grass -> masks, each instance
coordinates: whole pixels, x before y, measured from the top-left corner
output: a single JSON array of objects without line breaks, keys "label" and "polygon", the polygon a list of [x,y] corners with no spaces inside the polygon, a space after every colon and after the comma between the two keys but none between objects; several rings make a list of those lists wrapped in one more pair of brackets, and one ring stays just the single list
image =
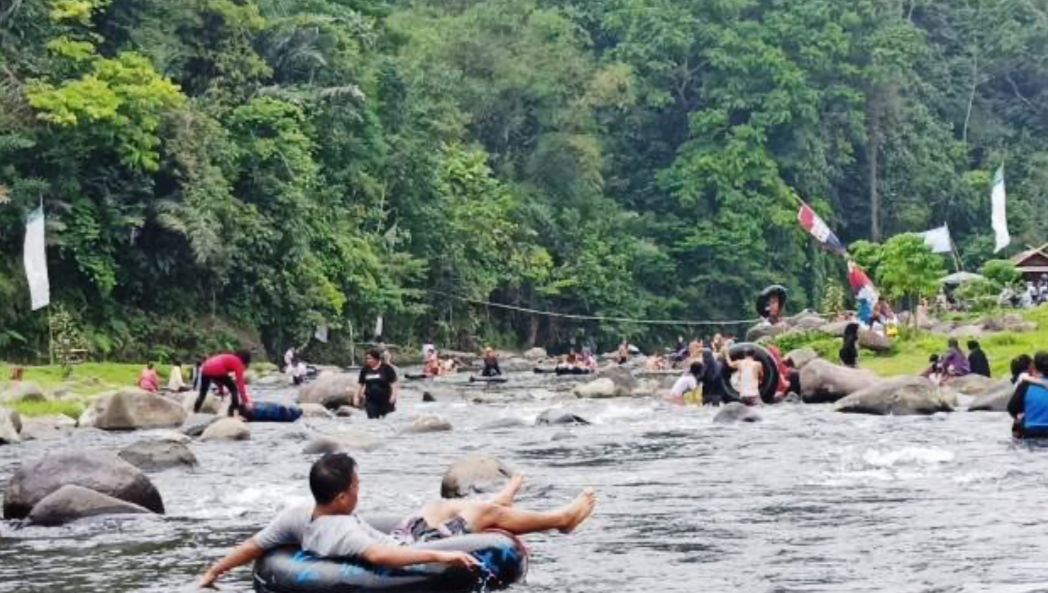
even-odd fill
[{"label": "grass", "polygon": [[[144,365],[121,363],[86,363],[72,366],[72,374],[65,378],[62,367],[56,365],[34,366],[24,366],[23,381],[37,383],[45,392],[60,388],[65,388],[78,395],[95,395],[104,391],[134,386]],[[6,388],[13,364],[1,363],[0,368],[0,391]]]},{"label": "grass", "polygon": [[77,420],[87,405],[83,402],[75,400],[61,400],[59,401],[24,401],[11,403],[6,406],[16,411],[23,417],[53,416],[64,415]]}]

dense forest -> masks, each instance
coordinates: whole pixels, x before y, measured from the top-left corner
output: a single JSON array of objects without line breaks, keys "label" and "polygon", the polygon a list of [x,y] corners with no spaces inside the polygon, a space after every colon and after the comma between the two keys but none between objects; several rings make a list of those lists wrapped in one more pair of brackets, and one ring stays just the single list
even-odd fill
[{"label": "dense forest", "polygon": [[966,268],[992,258],[989,193],[994,170],[1005,165],[1014,251],[1048,236],[1048,0],[158,0],[0,0],[0,355],[16,358],[47,356],[48,313],[30,311],[21,257],[24,217],[42,202],[46,211],[53,308],[72,320],[96,357],[124,358],[196,353],[224,341],[257,339],[272,353],[307,340],[317,326],[330,327],[329,358],[344,348],[350,330],[368,338],[381,314],[386,340],[404,343],[430,338],[448,345],[559,343],[583,333],[606,344],[622,335],[651,340],[681,329],[561,320],[472,305],[467,298],[568,313],[632,318],[723,319],[750,317],[754,292],[774,281],[791,289],[791,308],[817,306],[826,291],[844,282],[844,260],[819,251],[796,223],[797,198],[810,202],[844,241],[873,240],[949,224]]}]

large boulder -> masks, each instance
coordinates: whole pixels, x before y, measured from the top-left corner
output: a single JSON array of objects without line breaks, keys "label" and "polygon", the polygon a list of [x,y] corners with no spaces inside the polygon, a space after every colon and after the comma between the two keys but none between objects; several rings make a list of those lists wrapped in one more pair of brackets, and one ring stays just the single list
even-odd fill
[{"label": "large boulder", "polygon": [[5,408],[0,408],[0,445],[7,444],[16,444],[22,441],[19,434],[21,427],[21,423],[19,415],[16,411]]},{"label": "large boulder", "polygon": [[323,374],[315,380],[302,386],[299,391],[299,404],[313,403],[336,411],[339,407],[352,404],[352,397],[358,386],[359,375],[348,373]]},{"label": "large boulder", "polygon": [[201,435],[201,440],[206,441],[240,441],[249,440],[251,434],[250,429],[245,422],[230,417],[226,417],[218,420],[208,426]]},{"label": "large boulder", "polygon": [[52,454],[30,463],[23,464],[12,476],[7,485],[3,510],[6,519],[21,519],[27,517],[33,507],[47,496],[65,485],[81,486],[121,500],[139,505],[156,513],[164,513],[164,507],[160,494],[142,471],[109,452],[91,451]]},{"label": "large boulder", "polygon": [[922,377],[903,376],[887,379],[853,393],[835,403],[835,410],[840,412],[879,415],[925,415],[952,411],[952,406],[940,388],[931,381]]},{"label": "large boulder", "polygon": [[748,329],[746,333],[746,342],[756,342],[762,339],[773,337],[786,333],[791,329],[787,323],[781,322],[774,325],[762,322]]},{"label": "large boulder", "polygon": [[220,416],[213,414],[198,413],[200,414],[194,414],[188,417],[181,426],[180,431],[184,434],[191,437],[197,437],[202,435],[206,429],[221,418]]},{"label": "large boulder", "polygon": [[185,444],[169,440],[140,440],[121,450],[117,455],[122,459],[144,471],[157,471],[179,467],[191,467],[197,465],[197,460],[194,454]]},{"label": "large boulder", "polygon": [[803,331],[812,331],[817,330],[827,323],[820,315],[809,313],[805,313],[795,318],[791,321],[791,325],[795,329]]},{"label": "large boulder", "polygon": [[77,427],[82,428],[94,428],[97,421],[98,414],[93,406],[89,406],[82,412],[77,421]]},{"label": "large boulder", "polygon": [[63,438],[69,435],[76,426],[76,421],[64,415],[54,415],[29,418],[23,421],[20,436],[23,440],[51,440]]},{"label": "large boulder", "polygon": [[982,411],[1003,412],[1007,411],[1007,406],[1015,390],[1014,386],[1005,379],[996,383],[993,387],[982,393],[977,395],[975,400],[968,407],[968,411]]},{"label": "large boulder", "polygon": [[976,325],[961,325],[948,332],[949,337],[958,339],[971,338],[978,338],[984,336],[985,334],[982,328]]},{"label": "large boulder", "polygon": [[811,361],[819,358],[819,354],[812,348],[802,348],[791,351],[785,355],[785,359],[791,361],[796,369],[801,369]]},{"label": "large boulder", "polygon": [[884,334],[868,330],[863,330],[859,332],[859,346],[864,349],[880,353],[891,351],[892,345],[891,339]]},{"label": "large boulder", "polygon": [[139,390],[124,390],[103,395],[95,401],[94,407],[96,414],[94,426],[104,430],[128,430],[176,427],[182,424],[186,415],[181,405],[162,396]]},{"label": "large boulder", "polygon": [[751,423],[761,421],[762,417],[756,408],[747,406],[738,402],[731,402],[720,409],[713,419],[713,423],[725,424],[743,422]]},{"label": "large boulder", "polygon": [[1019,333],[1033,331],[1037,330],[1037,324],[1032,322],[1025,321],[1020,315],[1012,313],[999,317],[991,317],[985,320],[982,327],[985,331],[995,332],[1006,331]]},{"label": "large boulder", "polygon": [[837,321],[824,324],[818,328],[819,333],[821,333],[835,337],[843,337],[846,328],[850,323],[854,323],[854,321],[841,320],[843,321]]},{"label": "large boulder", "polygon": [[821,359],[811,361],[800,370],[799,377],[801,388],[801,395],[806,403],[820,403],[833,402],[857,391],[880,381],[879,377],[870,371],[849,368],[833,364]]},{"label": "large boulder", "polygon": [[579,416],[560,409],[547,409],[536,418],[536,426],[555,425],[589,425],[590,422]]},{"label": "large boulder", "polygon": [[638,382],[630,370],[616,365],[602,368],[597,374],[597,378],[606,378],[612,380],[615,386],[615,397],[629,397],[638,386]]},{"label": "large boulder", "polygon": [[444,432],[453,430],[451,423],[447,420],[439,416],[433,415],[425,415],[417,418],[412,422],[410,426],[406,428],[406,432],[411,433],[421,433]]},{"label": "large boulder", "polygon": [[331,435],[319,436],[307,443],[303,449],[303,454],[325,454],[329,453],[361,451],[368,452],[379,448],[383,445],[382,441],[363,433],[343,432]]},{"label": "large boulder", "polygon": [[498,459],[489,455],[479,454],[472,454],[452,464],[443,476],[441,486],[441,497],[446,498],[459,498],[471,495],[495,491],[501,489],[507,480],[513,476],[513,470]]},{"label": "large boulder", "polygon": [[523,353],[523,357],[531,361],[537,361],[547,359],[548,355],[547,351],[543,348],[539,347],[535,347],[528,350]]},{"label": "large boulder", "polygon": [[[214,414],[221,414],[225,412],[228,405],[224,403],[223,398],[219,398],[214,392],[209,391],[205,397],[205,399],[201,406],[199,413]],[[187,416],[193,414],[195,403],[199,396],[198,392],[192,391],[182,394],[182,407]]]},{"label": "large boulder", "polygon": [[47,397],[42,389],[36,383],[27,381],[22,381],[14,384],[12,387],[0,394],[0,401],[20,402],[27,401],[47,401]]},{"label": "large boulder", "polygon": [[[948,387],[963,395],[977,397],[994,390],[1001,385],[1002,380],[996,380],[976,374],[969,374],[961,377],[951,378],[948,382]],[[1010,386],[1010,382],[1003,380],[1004,383]]]},{"label": "large boulder", "polygon": [[47,496],[33,507],[28,517],[31,523],[46,526],[57,526],[81,519],[94,516],[124,514],[151,514],[150,510],[139,505],[115,498],[81,486],[65,485]]},{"label": "large boulder", "polygon": [[605,377],[596,379],[592,381],[576,386],[573,391],[576,397],[583,398],[594,399],[620,397],[614,380]]}]

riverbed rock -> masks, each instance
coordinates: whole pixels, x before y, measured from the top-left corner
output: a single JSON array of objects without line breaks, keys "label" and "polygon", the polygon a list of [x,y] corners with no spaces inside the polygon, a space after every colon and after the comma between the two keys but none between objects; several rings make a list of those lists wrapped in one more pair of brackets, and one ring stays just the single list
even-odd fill
[{"label": "riverbed rock", "polygon": [[349,373],[323,374],[315,380],[302,386],[299,390],[299,404],[313,403],[322,405],[327,408],[335,410],[342,406],[351,405],[352,396],[358,385],[358,375]]},{"label": "riverbed rock", "polygon": [[[228,404],[224,404],[224,398],[220,398],[213,392],[209,391],[200,409],[200,413],[213,414],[223,414]],[[194,409],[195,403],[199,395],[198,392],[190,391],[182,394],[182,407],[187,416],[194,413]]]},{"label": "riverbed rock", "polygon": [[500,460],[492,456],[484,454],[472,454],[461,459],[452,464],[443,476],[441,484],[441,498],[459,498],[472,495],[496,491],[502,488],[508,479],[514,475],[511,468]]},{"label": "riverbed rock", "polygon": [[986,335],[982,328],[976,325],[968,325],[962,325],[953,329],[948,333],[949,337],[958,339],[971,338],[978,338]]},{"label": "riverbed rock", "polygon": [[839,412],[879,415],[928,415],[940,412],[952,411],[952,407],[937,385],[925,378],[913,376],[901,376],[884,380],[876,384],[857,391],[838,401],[835,405],[835,410]]},{"label": "riverbed rock", "polygon": [[331,435],[319,436],[312,439],[303,447],[303,453],[311,455],[339,452],[372,451],[382,446],[382,441],[364,433],[348,432],[344,432]]},{"label": "riverbed rock", "polygon": [[355,409],[350,406],[345,405],[339,407],[336,412],[335,415],[340,418],[348,418],[352,417],[355,413]]},{"label": "riverbed rock", "polygon": [[425,415],[417,418],[412,422],[410,426],[405,429],[405,432],[412,433],[421,433],[444,432],[453,430],[451,423],[447,420],[439,416],[433,415]]},{"label": "riverbed rock", "polygon": [[7,444],[16,444],[21,442],[21,438],[19,434],[21,428],[21,424],[19,415],[16,411],[5,408],[0,408],[0,445]]},{"label": "riverbed rock", "polygon": [[10,388],[0,394],[0,401],[17,402],[40,402],[49,400],[38,384],[28,381],[22,381],[16,383]]},{"label": "riverbed rock", "polygon": [[100,451],[80,451],[50,454],[33,462],[23,464],[11,477],[6,488],[3,511],[6,519],[21,519],[27,517],[33,507],[47,496],[65,485],[75,485],[142,506],[156,513],[165,513],[161,496],[149,479],[138,469],[110,452]]},{"label": "riverbed rock", "polygon": [[748,329],[746,333],[746,342],[754,342],[766,338],[774,337],[788,332],[791,328],[787,323],[781,322],[774,325],[762,322]]},{"label": "riverbed rock", "polygon": [[762,417],[760,413],[756,408],[748,406],[738,402],[731,402],[722,407],[715,416],[713,420],[713,423],[724,424],[744,422],[749,423],[762,421]]},{"label": "riverbed rock", "polygon": [[854,369],[833,364],[820,358],[811,361],[800,370],[801,395],[806,403],[822,403],[833,402],[859,390],[874,384],[880,381],[879,377],[867,370]]},{"label": "riverbed rock", "polygon": [[544,348],[538,347],[533,348],[529,349],[523,353],[523,357],[528,360],[533,361],[543,360],[548,358],[548,353]]},{"label": "riverbed rock", "polygon": [[23,421],[19,436],[24,440],[54,440],[63,438],[71,434],[76,425],[76,421],[64,415],[54,415],[29,418]]},{"label": "riverbed rock", "polygon": [[185,444],[164,440],[140,440],[121,450],[117,455],[122,459],[144,471],[159,471],[172,468],[183,467],[192,467],[198,464],[194,454]]},{"label": "riverbed rock", "polygon": [[179,430],[184,434],[191,437],[197,437],[202,435],[206,429],[222,417],[214,414],[197,413],[199,414],[193,414],[187,418],[181,426]]},{"label": "riverbed rock", "polygon": [[201,435],[201,440],[206,441],[242,441],[251,439],[251,432],[246,422],[234,418],[226,417],[218,420],[208,426]]},{"label": "riverbed rock", "polygon": [[97,421],[97,412],[93,406],[88,406],[80,415],[77,421],[77,428],[96,428],[95,424]]},{"label": "riverbed rock", "polygon": [[93,426],[105,430],[127,430],[176,427],[184,422],[186,415],[180,404],[162,396],[135,389],[106,394],[98,398],[93,406],[97,415]]},{"label": "riverbed rock", "polygon": [[979,395],[976,398],[968,407],[968,411],[973,412],[977,411],[1006,412],[1008,404],[1015,390],[1014,386],[1005,379],[996,383],[994,387]]},{"label": "riverbed rock", "polygon": [[807,313],[798,316],[791,321],[791,325],[793,329],[804,331],[814,331],[826,324],[826,320],[817,314]]},{"label": "riverbed rock", "polygon": [[615,385],[615,397],[629,397],[638,386],[638,381],[629,369],[616,365],[612,365],[599,370],[597,374],[597,378],[604,378],[611,379]]},{"label": "riverbed rock", "polygon": [[820,333],[835,337],[843,337],[846,327],[851,323],[855,323],[852,321],[843,320],[841,321],[836,321],[825,324],[819,327],[817,331]]},{"label": "riverbed rock", "polygon": [[[969,374],[961,377],[951,378],[948,382],[948,386],[952,389],[963,395],[979,397],[991,391],[1000,386],[1002,380],[996,380],[976,374]],[[1002,381],[1010,386],[1010,382],[1004,380]]]},{"label": "riverbed rock", "polygon": [[801,348],[791,351],[785,355],[785,359],[791,361],[796,369],[800,369],[807,365],[811,361],[819,358],[819,354],[812,348]]},{"label": "riverbed rock", "polygon": [[611,378],[601,378],[576,386],[573,391],[575,396],[579,398],[595,399],[619,397],[617,388],[615,383]]},{"label": "riverbed rock", "polygon": [[582,417],[561,409],[549,409],[544,411],[536,418],[536,426],[557,425],[590,425],[589,421]]},{"label": "riverbed rock", "polygon": [[302,418],[313,418],[330,419],[334,417],[334,414],[321,404],[311,403],[298,404],[302,412]]},{"label": "riverbed rock", "polygon": [[887,352],[891,350],[892,346],[892,340],[883,334],[869,330],[860,330],[858,343],[861,348],[879,353]]},{"label": "riverbed rock", "polygon": [[151,514],[150,510],[139,505],[112,497],[90,489],[75,485],[64,485],[44,498],[34,506],[28,516],[31,523],[44,526],[59,526],[80,519],[94,516],[124,514]]}]

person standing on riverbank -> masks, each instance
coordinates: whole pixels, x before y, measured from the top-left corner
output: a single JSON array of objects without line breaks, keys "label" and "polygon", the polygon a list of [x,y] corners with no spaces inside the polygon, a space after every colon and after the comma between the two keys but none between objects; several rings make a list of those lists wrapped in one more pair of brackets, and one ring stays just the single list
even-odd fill
[{"label": "person standing on riverbank", "polygon": [[354,399],[354,405],[359,408],[363,406],[369,419],[382,418],[395,410],[399,394],[399,385],[396,371],[389,365],[382,360],[380,351],[376,349],[370,349],[366,354],[365,364],[360,373],[358,381],[358,386]]},{"label": "person standing on riverbank", "polygon": [[194,412],[198,414],[213,383],[228,390],[230,395],[230,403],[228,414],[231,418],[243,410],[249,407],[251,403],[247,392],[245,380],[245,372],[251,362],[251,353],[246,351],[220,354],[207,359],[200,367],[200,379],[199,394],[194,406]]}]

